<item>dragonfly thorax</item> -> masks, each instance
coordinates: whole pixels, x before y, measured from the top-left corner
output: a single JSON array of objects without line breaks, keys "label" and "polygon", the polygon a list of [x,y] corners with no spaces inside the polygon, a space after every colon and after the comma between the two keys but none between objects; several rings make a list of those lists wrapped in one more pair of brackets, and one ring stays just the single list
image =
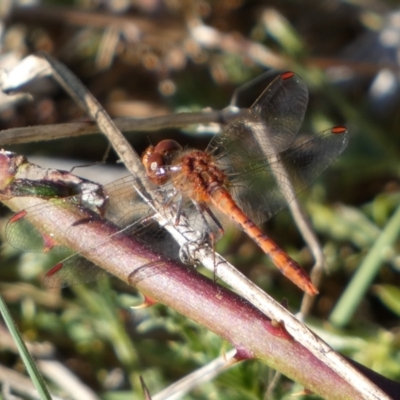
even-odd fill
[{"label": "dragonfly thorax", "polygon": [[174,173],[171,170],[171,179],[175,189],[191,199],[199,203],[207,203],[209,200],[210,186],[215,187],[226,187],[227,183],[227,176],[218,166],[211,155],[203,151],[192,150],[185,153],[173,161],[173,166],[179,166]]}]

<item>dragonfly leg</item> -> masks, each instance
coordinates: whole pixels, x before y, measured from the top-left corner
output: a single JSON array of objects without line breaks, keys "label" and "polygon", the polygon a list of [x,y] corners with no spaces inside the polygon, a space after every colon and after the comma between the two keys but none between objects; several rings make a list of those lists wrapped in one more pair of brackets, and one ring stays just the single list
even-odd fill
[{"label": "dragonfly leg", "polygon": [[217,218],[213,213],[209,207],[204,203],[199,203],[195,201],[192,201],[201,217],[203,222],[206,229],[205,235],[210,236],[213,234],[213,230],[204,215],[204,212],[208,214],[212,221],[216,226],[218,231],[218,235],[222,236],[224,234],[224,230],[221,224]]},{"label": "dragonfly leg", "polygon": [[[211,209],[205,204],[203,204],[203,209],[210,217],[217,227],[218,231],[218,233],[221,237],[224,233],[224,230],[221,224],[217,218],[213,213]],[[215,238],[215,235],[214,236]]]},{"label": "dragonfly leg", "polygon": [[215,236],[212,231],[208,231],[204,232],[200,238],[196,240],[189,241],[184,244],[180,247],[179,253],[179,257],[181,261],[185,264],[192,265],[199,265],[199,260],[193,257],[193,253],[195,253],[197,249],[201,248],[204,246],[212,246],[213,252],[214,253]]},{"label": "dragonfly leg", "polygon": [[176,212],[175,225],[179,225],[181,215],[182,211],[182,197],[180,197],[177,203],[176,208],[177,209]]},{"label": "dragonfly leg", "polygon": [[[215,244],[218,238],[218,236],[222,236],[224,234],[224,230],[221,224],[210,208],[204,203],[193,202],[203,220],[206,230],[204,233],[204,237],[203,241],[210,245],[212,249],[213,256],[214,274],[214,283],[216,280],[216,271]],[[204,214],[206,212],[216,226],[217,227],[218,235],[215,234],[209,223],[205,218]]]},{"label": "dragonfly leg", "polygon": [[187,265],[199,265],[199,260],[192,256],[193,250],[189,248],[194,245],[198,246],[202,244],[197,241],[189,241],[182,245],[179,250],[179,257],[182,262]]}]

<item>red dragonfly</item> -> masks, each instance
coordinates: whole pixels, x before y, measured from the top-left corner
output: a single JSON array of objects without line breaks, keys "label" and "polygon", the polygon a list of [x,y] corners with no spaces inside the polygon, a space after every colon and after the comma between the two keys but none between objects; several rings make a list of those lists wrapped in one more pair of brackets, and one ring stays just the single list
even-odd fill
[{"label": "red dragonfly", "polygon": [[291,201],[296,193],[306,186],[342,152],[347,143],[347,130],[343,127],[336,127],[323,132],[309,139],[301,140],[293,144],[294,138],[302,122],[307,102],[307,90],[303,81],[291,71],[277,77],[254,104],[251,108],[251,115],[230,125],[220,134],[215,136],[205,151],[193,150],[183,150],[179,144],[171,140],[163,140],[155,146],[149,146],[143,156],[143,160],[148,176],[155,184],[160,185],[170,181],[177,192],[194,203],[200,212],[208,214],[211,220],[219,224],[210,207],[228,217],[245,231],[270,258],[281,272],[303,290],[312,295],[318,292],[303,269],[270,238],[261,231],[254,221],[261,222],[269,218]]},{"label": "red dragonfly", "polygon": [[[175,141],[165,140],[147,149],[142,158],[149,177],[159,188],[168,205],[175,200],[184,213],[186,209],[185,204],[195,205],[196,212],[206,224],[200,230],[217,226],[218,232],[223,229],[211,209],[226,215],[243,229],[271,259],[281,272],[307,293],[314,294],[318,292],[303,269],[255,225],[267,220],[283,208],[296,194],[307,186],[342,153],[348,143],[348,133],[344,127],[334,127],[311,137],[295,140],[304,117],[308,100],[308,90],[303,80],[292,72],[286,72],[276,77],[251,107],[249,115],[231,123],[222,132],[214,137],[205,151],[193,150],[182,150]],[[76,256],[48,271],[46,279],[49,286],[75,283],[78,276],[90,281],[96,275],[93,268],[88,268]],[[119,197],[124,194],[125,202],[132,193],[133,177],[127,177],[104,188],[110,201],[105,217],[118,222]],[[128,206],[123,211],[126,221],[118,223],[123,226],[130,220],[135,220],[142,211]],[[16,218],[7,225],[8,237],[12,244],[20,219]],[[146,212],[146,222],[150,218]]]}]

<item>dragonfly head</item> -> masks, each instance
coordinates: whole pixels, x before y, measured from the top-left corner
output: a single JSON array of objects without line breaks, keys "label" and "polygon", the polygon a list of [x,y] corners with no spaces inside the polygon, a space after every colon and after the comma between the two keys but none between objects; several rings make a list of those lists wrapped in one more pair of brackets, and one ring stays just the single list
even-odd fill
[{"label": "dragonfly head", "polygon": [[149,146],[143,154],[142,158],[142,162],[146,170],[147,175],[152,182],[158,185],[161,185],[167,182],[168,178],[168,168],[166,168],[170,163],[174,154],[178,151],[182,150],[182,148],[176,141],[167,139],[160,142],[155,146]]}]

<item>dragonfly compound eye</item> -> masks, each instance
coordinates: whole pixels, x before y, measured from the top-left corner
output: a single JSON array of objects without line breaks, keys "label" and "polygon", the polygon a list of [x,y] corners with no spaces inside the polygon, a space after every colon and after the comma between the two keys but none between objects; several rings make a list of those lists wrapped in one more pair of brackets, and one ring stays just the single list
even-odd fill
[{"label": "dragonfly compound eye", "polygon": [[160,185],[166,182],[168,178],[165,167],[164,169],[165,164],[163,156],[159,152],[155,152],[147,156],[145,164],[144,165],[148,176],[153,183]]},{"label": "dragonfly compound eye", "polygon": [[160,154],[165,157],[170,155],[175,152],[178,151],[182,150],[182,147],[176,141],[167,139],[158,143],[155,148],[155,152]]}]

